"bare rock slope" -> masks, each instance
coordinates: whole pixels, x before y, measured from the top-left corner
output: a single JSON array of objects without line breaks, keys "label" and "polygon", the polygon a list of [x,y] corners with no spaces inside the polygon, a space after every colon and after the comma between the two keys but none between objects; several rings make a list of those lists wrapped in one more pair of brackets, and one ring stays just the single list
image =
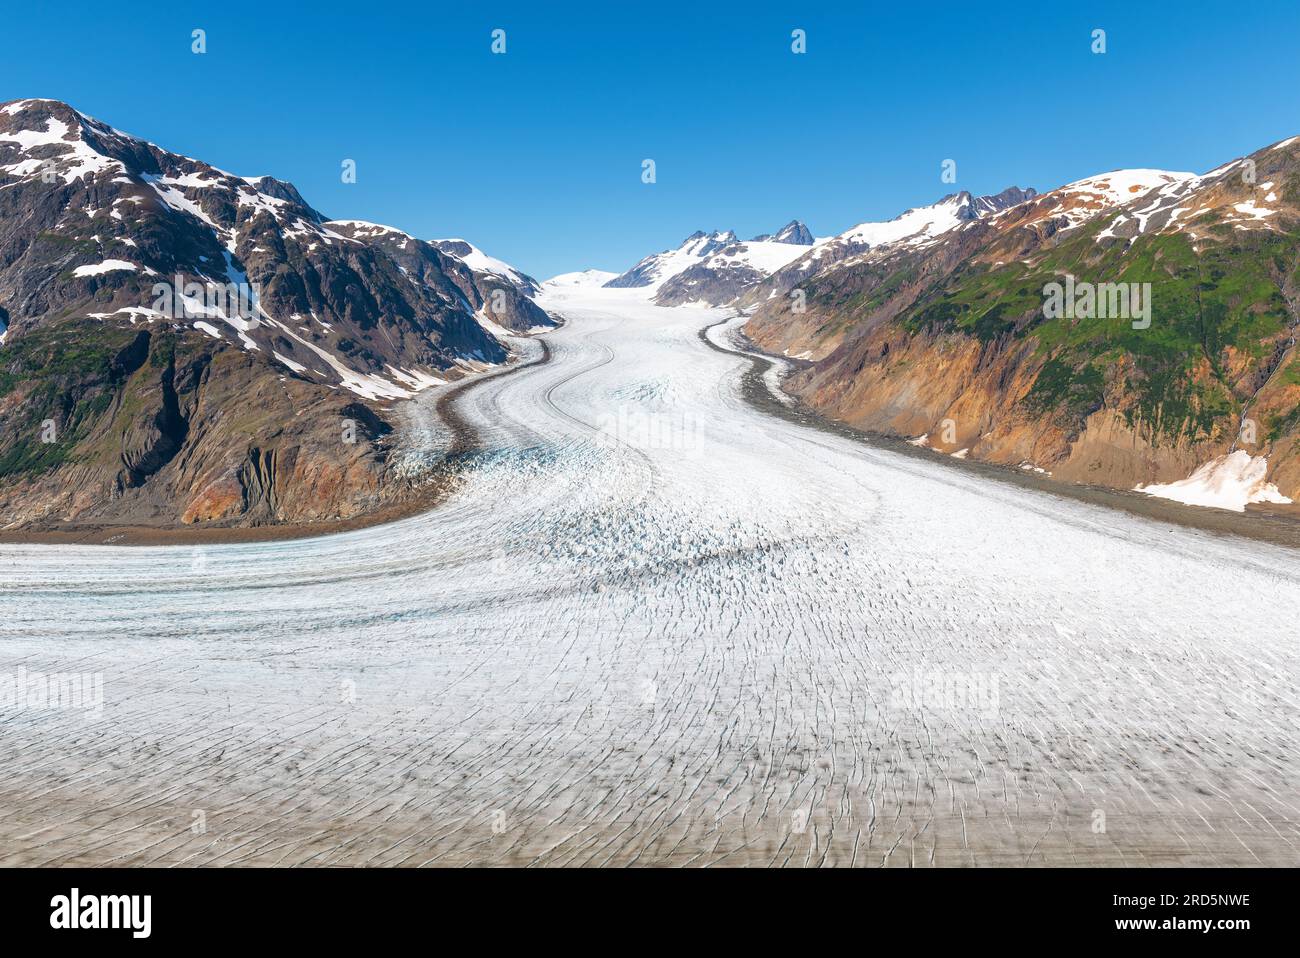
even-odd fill
[{"label": "bare rock slope", "polygon": [[[331,224],[290,185],[269,177],[241,178],[118,131],[55,100],[22,100],[0,105],[0,467],[0,527],[61,528],[76,524],[249,525],[356,516],[391,498],[391,416],[385,404],[507,359],[507,350],[492,332],[551,324],[530,299],[532,281],[475,267],[469,246],[464,257],[415,241],[410,252],[348,224]],[[485,322],[492,303],[501,304],[500,323]]]}]

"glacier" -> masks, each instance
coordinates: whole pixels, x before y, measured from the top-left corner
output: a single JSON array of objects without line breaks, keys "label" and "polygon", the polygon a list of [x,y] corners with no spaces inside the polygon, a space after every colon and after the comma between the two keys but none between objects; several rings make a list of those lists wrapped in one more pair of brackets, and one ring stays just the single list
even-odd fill
[{"label": "glacier", "polygon": [[[759,412],[743,398],[751,360],[728,349],[740,319],[725,309],[651,306],[644,290],[576,286],[547,286],[542,304],[567,320],[544,335],[552,360],[486,379],[456,400],[482,441],[454,495],[431,512],[383,525],[315,539],[178,547],[0,546],[0,674],[102,674],[99,709],[0,707],[0,865],[1296,865],[1299,838],[1300,556],[1283,548],[1172,526],[865,444]],[[437,446],[436,386],[406,402]]]}]

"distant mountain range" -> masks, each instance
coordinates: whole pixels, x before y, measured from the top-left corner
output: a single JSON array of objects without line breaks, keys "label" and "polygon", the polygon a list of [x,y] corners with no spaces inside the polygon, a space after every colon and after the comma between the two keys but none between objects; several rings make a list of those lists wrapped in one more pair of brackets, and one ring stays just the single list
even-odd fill
[{"label": "distant mountain range", "polygon": [[1012,188],[996,196],[974,197],[967,193],[953,194],[931,207],[908,211],[888,223],[862,223],[839,235],[817,240],[803,223],[795,219],[774,234],[763,234],[746,241],[738,240],[733,232],[693,233],[678,248],[647,256],[626,272],[604,284],[610,287],[650,287],[658,304],[667,306],[692,304],[724,305],[735,302],[774,274],[781,274],[781,284],[818,272],[851,255],[882,244],[900,242],[912,245],[924,243],[964,222],[972,221],[1033,197],[1035,191]]},{"label": "distant mountain range", "polygon": [[325,219],[291,185],[268,177],[244,178],[160,148],[51,100],[21,100],[0,105],[0,477],[0,511],[7,526],[183,521],[241,525],[350,516],[372,508],[389,494],[390,429],[382,403],[508,359],[504,335],[555,324],[533,301],[535,281],[462,240],[423,241],[386,226]]}]

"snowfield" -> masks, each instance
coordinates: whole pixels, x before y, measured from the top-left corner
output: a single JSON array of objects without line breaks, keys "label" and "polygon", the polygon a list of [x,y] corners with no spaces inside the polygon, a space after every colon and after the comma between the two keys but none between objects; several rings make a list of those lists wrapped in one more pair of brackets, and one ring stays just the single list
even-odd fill
[{"label": "snowfield", "polygon": [[[846,440],[756,411],[741,398],[749,359],[709,348],[699,331],[724,344],[736,324],[725,310],[649,306],[644,290],[548,287],[544,304],[569,320],[547,335],[552,361],[486,380],[457,401],[488,445],[451,501],[433,512],[388,525],[312,540],[180,548],[0,546],[0,864],[519,865],[1111,865],[1300,863],[1300,644],[1300,557],[1283,549],[1171,527]],[[45,709],[14,702],[14,682],[41,673],[102,674],[102,704]],[[409,401],[433,433],[434,389]]]}]

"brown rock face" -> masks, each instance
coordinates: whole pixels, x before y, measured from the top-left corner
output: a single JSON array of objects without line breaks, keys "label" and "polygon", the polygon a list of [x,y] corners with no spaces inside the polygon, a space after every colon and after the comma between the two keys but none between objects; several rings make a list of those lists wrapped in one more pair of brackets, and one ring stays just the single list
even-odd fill
[{"label": "brown rock face", "polygon": [[[0,511],[7,527],[53,528],[65,523],[170,525],[177,524],[251,525],[311,521],[360,515],[403,493],[403,485],[389,476],[389,424],[366,403],[291,377],[269,374],[267,365],[240,349],[211,341],[196,340],[166,329],[143,332],[145,351],[136,365],[105,374],[93,367],[71,370],[42,384],[54,399],[50,405],[68,410],[54,421],[55,442],[41,443],[37,421],[19,424],[28,441],[11,447],[11,452],[52,458],[54,467],[26,469],[20,481],[0,488]],[[77,340],[82,323],[57,326],[53,332]],[[32,334],[18,352],[25,357],[45,334]],[[135,349],[138,339],[132,336],[126,349]]]},{"label": "brown rock face", "polygon": [[186,507],[182,515],[181,521],[186,524],[219,520],[238,514],[243,510],[245,498],[243,487],[234,475],[227,475],[208,483]]},{"label": "brown rock face", "polygon": [[[1124,488],[1186,478],[1200,466],[1237,449],[1267,460],[1269,478],[1283,495],[1300,501],[1300,194],[1300,138],[1292,138],[1202,176],[1135,170],[1097,176],[952,227],[938,236],[884,243],[865,250],[836,249],[814,266],[815,251],[754,289],[747,299],[758,307],[745,331],[761,348],[816,361],[788,379],[789,389],[815,409],[858,427],[911,438],[925,434],[932,448],[1002,464],[1043,468],[1059,479]],[[1059,311],[1048,307],[1053,283],[1121,307]],[[1117,287],[1146,309],[1127,313]]]}]

